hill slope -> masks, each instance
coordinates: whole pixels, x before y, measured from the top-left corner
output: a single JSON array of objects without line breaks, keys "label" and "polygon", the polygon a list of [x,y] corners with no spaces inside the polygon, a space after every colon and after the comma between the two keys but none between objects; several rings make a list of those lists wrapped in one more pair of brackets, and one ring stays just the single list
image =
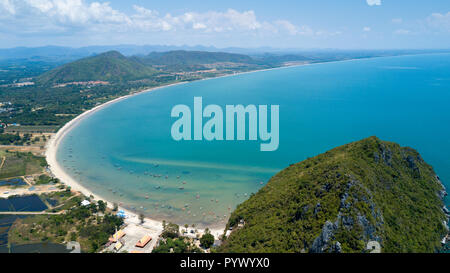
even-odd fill
[{"label": "hill slope", "polygon": [[153,52],[141,59],[147,64],[164,65],[188,65],[209,64],[221,62],[246,63],[252,63],[254,62],[252,58],[246,55],[230,53],[220,52],[194,51],[190,51],[178,50],[177,51],[161,52]]},{"label": "hill slope", "polygon": [[440,245],[440,240],[446,232],[443,221],[447,219],[442,209],[443,205],[442,199],[445,193],[443,187],[431,166],[424,162],[414,149],[401,147],[397,144],[382,141],[374,136],[361,141],[348,144],[293,165],[278,173],[261,190],[239,206],[231,215],[227,227],[234,227],[233,232],[218,250],[220,252],[364,252],[368,241],[376,241],[380,243],[382,252],[435,252]]},{"label": "hill slope", "polygon": [[132,80],[136,80],[150,77],[155,74],[155,70],[131,59],[129,59],[116,51],[110,51],[94,56],[81,59],[77,61],[66,64],[56,68],[43,74],[37,78],[37,82],[41,84],[48,84],[63,83],[81,81],[95,81],[99,80],[103,81],[118,82]]},{"label": "hill slope", "polygon": [[160,52],[154,52],[144,56],[139,56],[133,57],[133,59],[147,66],[149,66],[166,71],[184,72],[200,70],[206,70],[214,68],[220,69],[224,69],[240,67],[249,67],[255,69],[260,66],[250,57],[246,55],[230,53],[220,52],[192,51],[176,50],[178,51]]}]

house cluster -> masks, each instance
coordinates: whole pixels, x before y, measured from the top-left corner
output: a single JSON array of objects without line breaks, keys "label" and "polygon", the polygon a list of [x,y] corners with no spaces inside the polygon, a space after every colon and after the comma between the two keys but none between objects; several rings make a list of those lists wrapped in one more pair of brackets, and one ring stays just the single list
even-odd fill
[{"label": "house cluster", "polygon": [[13,109],[12,104],[11,102],[0,102],[0,113],[6,113],[14,111],[14,107]]},{"label": "house cluster", "polygon": [[71,82],[59,84],[53,86],[54,88],[70,86],[70,85],[83,86],[90,86],[103,85],[107,85],[110,83],[106,81],[83,81],[85,82],[79,81],[81,82]]},{"label": "house cluster", "polygon": [[8,127],[16,126],[17,127],[21,126],[20,124],[16,123],[3,123],[0,119],[0,128],[4,129]]},{"label": "house cluster", "polygon": [[[114,251],[119,251],[125,246],[126,242],[127,241],[123,239],[126,234],[123,229],[122,229],[118,231],[117,230],[115,234],[110,237],[108,242],[106,246],[107,247],[114,245],[113,247]],[[150,242],[151,242],[152,238],[150,235],[145,235],[137,241],[135,245],[135,247],[142,249]],[[137,253],[140,251],[132,251]]]},{"label": "house cluster", "polygon": [[35,84],[34,82],[26,81],[24,82],[20,82],[9,84],[5,84],[0,86],[1,87],[20,87],[31,86]]}]

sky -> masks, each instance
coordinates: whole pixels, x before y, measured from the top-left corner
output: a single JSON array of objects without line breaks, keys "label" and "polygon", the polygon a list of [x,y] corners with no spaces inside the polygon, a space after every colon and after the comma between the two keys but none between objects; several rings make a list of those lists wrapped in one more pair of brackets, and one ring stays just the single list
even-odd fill
[{"label": "sky", "polygon": [[311,0],[307,1],[291,0],[266,1],[260,0],[230,0],[224,1],[202,0],[132,0],[128,1],[118,0],[0,0],[0,48],[23,46],[32,47],[50,45],[78,47],[93,45],[111,45],[126,44],[149,45],[195,45],[214,46],[219,48],[230,47],[252,48],[265,47],[306,49],[321,48],[354,49],[450,48],[450,0]]}]

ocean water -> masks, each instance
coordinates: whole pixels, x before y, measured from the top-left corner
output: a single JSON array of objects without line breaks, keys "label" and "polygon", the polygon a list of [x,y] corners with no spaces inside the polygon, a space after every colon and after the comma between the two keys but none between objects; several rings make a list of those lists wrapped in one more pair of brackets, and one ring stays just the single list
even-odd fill
[{"label": "ocean water", "polygon": [[[104,108],[84,120],[63,139],[57,153],[57,159],[70,175],[77,179],[86,187],[104,197],[152,217],[189,225],[206,226],[223,225],[232,210],[260,188],[278,171],[294,163],[319,154],[334,147],[375,135],[384,140],[396,142],[417,149],[428,163],[432,164],[444,184],[450,187],[450,54],[432,54],[411,56],[390,57],[319,64],[266,71],[187,83],[137,95]],[[179,104],[190,105],[193,112],[193,96],[203,96],[203,105],[218,104],[224,109],[226,104],[280,105],[280,142],[278,150],[271,152],[260,152],[260,141],[173,141],[170,132],[174,119],[169,115],[173,106]]]}]

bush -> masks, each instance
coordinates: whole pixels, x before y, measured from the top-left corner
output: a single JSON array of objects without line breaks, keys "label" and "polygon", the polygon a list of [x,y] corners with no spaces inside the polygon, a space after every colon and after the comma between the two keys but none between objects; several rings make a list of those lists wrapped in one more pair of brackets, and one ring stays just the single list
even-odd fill
[{"label": "bush", "polygon": [[209,248],[214,244],[214,240],[215,240],[213,235],[209,233],[205,233],[200,239],[201,246],[206,247],[204,248]]},{"label": "bush", "polygon": [[169,223],[165,225],[163,231],[161,235],[164,238],[175,238],[179,237],[179,226],[175,224],[171,223]]}]

